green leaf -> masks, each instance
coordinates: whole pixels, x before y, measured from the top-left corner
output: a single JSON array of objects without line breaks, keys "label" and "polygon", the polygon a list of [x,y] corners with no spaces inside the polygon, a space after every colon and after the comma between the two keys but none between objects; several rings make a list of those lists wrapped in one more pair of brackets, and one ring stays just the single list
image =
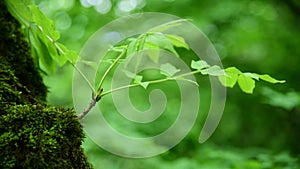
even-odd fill
[{"label": "green leaf", "polygon": [[72,63],[76,63],[78,59],[78,55],[76,51],[71,50],[67,50],[66,54],[65,52],[65,57]]},{"label": "green leaf", "polygon": [[154,63],[158,63],[160,52],[160,47],[151,43],[145,43],[145,48],[147,49],[147,53],[149,57]]},{"label": "green leaf", "polygon": [[134,53],[139,51],[143,50],[146,40],[146,34],[143,34],[141,35],[137,38],[132,38],[128,39],[130,40],[130,42],[128,46],[127,52],[127,56],[129,56]]},{"label": "green leaf", "polygon": [[277,80],[273,78],[266,74],[262,75],[256,74],[257,73],[252,73],[246,72],[248,73],[242,73],[241,71],[234,67],[230,67],[226,69],[225,70],[226,75],[222,76],[219,76],[219,80],[222,84],[223,85],[227,87],[233,87],[237,81],[239,85],[242,90],[243,91],[247,93],[253,93],[253,89],[255,88],[255,80],[257,80],[261,79],[271,83],[283,83],[286,81],[282,80]]},{"label": "green leaf", "polygon": [[188,50],[189,50],[189,46],[188,45],[185,41],[184,38],[181,37],[176,35],[164,34],[172,43],[174,46],[178,47],[182,47]]},{"label": "green leaf", "polygon": [[134,78],[134,83],[141,84],[142,82],[143,76],[139,75],[135,75]]},{"label": "green leaf", "polygon": [[174,75],[181,70],[176,68],[176,67],[169,63],[165,63],[167,64],[162,64],[160,68],[160,70],[161,74],[162,74],[168,77],[172,77]]},{"label": "green leaf", "polygon": [[76,62],[78,58],[78,56],[76,52],[71,50],[70,50],[62,44],[60,43],[56,43],[59,49],[58,50],[59,58],[56,58],[60,65],[61,66],[66,63],[67,60],[71,62],[72,63],[76,63]]},{"label": "green leaf", "polygon": [[108,51],[109,53],[111,51],[120,53],[123,52],[123,51],[125,47],[126,46],[115,46],[111,47]]},{"label": "green leaf", "polygon": [[57,54],[53,54],[53,56],[55,60],[59,65],[60,66],[64,65],[67,61],[67,58],[65,56],[68,49],[62,44],[58,43],[57,42],[58,49],[56,49]]},{"label": "green leaf", "polygon": [[260,75],[256,74],[254,75],[256,75],[261,79],[267,82],[272,83],[284,83],[287,81],[283,80],[278,80],[274,78],[267,74]]},{"label": "green leaf", "polygon": [[136,74],[126,70],[124,70],[126,76],[130,78],[131,79],[133,79],[133,83],[138,84],[144,83],[142,82],[143,76],[139,75]]},{"label": "green leaf", "polygon": [[[45,51],[48,51],[53,60],[55,60],[60,66],[64,64],[66,62],[66,58],[61,56],[63,53],[59,51],[55,45],[55,44],[57,45],[58,43],[52,40],[50,36],[47,35],[45,31],[47,29],[43,29],[41,26],[37,25],[32,25],[34,26],[31,26],[32,33],[39,37],[39,40],[47,47]],[[30,6],[32,9],[39,10],[38,8],[34,6]],[[39,56],[41,57],[45,56],[43,55]],[[42,15],[45,17],[47,16]],[[65,48],[64,50],[66,50]]]},{"label": "green leaf", "polygon": [[237,68],[233,67],[230,67],[225,69],[225,74],[227,75],[220,76],[218,77],[220,82],[222,82],[220,83],[226,87],[230,87],[232,88],[236,83],[238,79],[239,74],[241,74],[241,73]]},{"label": "green leaf", "polygon": [[152,34],[148,34],[146,41],[146,42],[151,43],[158,46],[163,49],[165,49],[171,52],[177,56],[178,57],[179,57],[178,53],[176,51],[173,46],[172,42],[161,33],[150,33]]},{"label": "green leaf", "polygon": [[132,39],[128,46],[127,52],[127,56],[129,56],[136,52],[137,50],[137,39],[135,38],[136,39]]},{"label": "green leaf", "polygon": [[145,89],[147,89],[147,88],[150,83],[151,82],[143,82],[139,84]]},{"label": "green leaf", "polygon": [[262,94],[266,96],[268,98],[266,102],[271,105],[280,107],[284,108],[288,110],[291,110],[296,107],[300,104],[300,97],[299,93],[297,93],[293,91],[286,93],[281,93],[274,90],[270,88],[264,87],[262,90]]},{"label": "green leaf", "polygon": [[31,29],[30,34],[30,40],[33,45],[32,45],[34,48],[34,52],[37,54],[40,64],[39,64],[43,70],[50,74],[53,74],[55,71],[55,67],[56,69],[55,63],[53,59],[49,53],[48,49],[44,42],[35,34],[34,34]]},{"label": "green leaf", "polygon": [[248,76],[256,80],[259,80],[259,76],[257,74],[253,73],[245,72],[247,73],[242,73],[246,76]]},{"label": "green leaf", "polygon": [[202,71],[200,72],[204,75],[208,74],[214,76],[218,76],[225,75],[225,71],[218,66],[216,65],[213,66],[205,69],[200,70]]},{"label": "green leaf", "polygon": [[255,81],[250,77],[246,75],[242,74],[240,74],[238,78],[238,83],[242,91],[246,93],[251,94],[253,93],[253,89],[255,88]]},{"label": "green leaf", "polygon": [[150,83],[151,82],[142,82],[143,76],[135,74],[131,72],[125,70],[125,72],[126,76],[130,78],[131,79],[133,79],[133,83],[141,85],[144,89],[146,89]]},{"label": "green leaf", "polygon": [[196,61],[192,60],[191,64],[191,68],[198,70],[199,70],[210,67],[210,66],[206,61],[202,60]]},{"label": "green leaf", "polygon": [[143,50],[146,40],[147,35],[145,34],[143,34],[138,37],[138,42],[137,51],[139,51]]},{"label": "green leaf", "polygon": [[43,68],[50,74],[54,74],[56,68],[55,63],[53,59],[49,53],[46,45],[41,41],[40,45],[40,49],[37,50],[39,54],[40,58],[41,64],[40,63],[42,70]]},{"label": "green leaf", "polygon": [[7,3],[8,8],[13,15],[21,22],[27,24],[33,21],[30,9],[29,10],[28,5],[33,5],[34,3],[34,1],[32,0],[6,0],[6,5]]},{"label": "green leaf", "polygon": [[179,19],[177,20],[171,21],[157,26],[149,30],[148,32],[162,32],[173,27],[181,25],[183,23],[189,21],[186,19]]},{"label": "green leaf", "polygon": [[58,40],[60,36],[60,34],[59,32],[55,30],[55,27],[53,21],[51,20],[41,12],[39,8],[35,5],[30,5],[28,6],[31,11],[33,20],[40,30],[41,31],[42,31],[44,36],[53,43],[53,42]]}]

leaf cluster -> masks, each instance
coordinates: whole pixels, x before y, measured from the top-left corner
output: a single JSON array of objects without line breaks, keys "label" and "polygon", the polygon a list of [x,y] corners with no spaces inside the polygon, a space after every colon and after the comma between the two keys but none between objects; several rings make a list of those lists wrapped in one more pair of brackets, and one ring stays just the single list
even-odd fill
[{"label": "leaf cluster", "polygon": [[[194,70],[190,73],[186,74],[180,74],[180,70],[173,65],[169,63],[161,65],[160,70],[161,74],[167,78],[163,79],[150,81],[143,81],[143,76],[137,73],[131,72],[126,71],[126,76],[133,79],[133,84],[126,87],[141,86],[146,89],[149,85],[149,84],[158,83],[170,80],[183,80],[191,82],[197,85],[197,82],[187,79],[184,77],[193,74],[201,73],[203,75],[217,76],[222,85],[226,87],[233,87],[237,83],[243,92],[250,94],[253,93],[255,86],[255,80],[263,80],[270,83],[284,83],[284,80],[278,80],[274,78],[267,74],[247,73],[249,72],[244,73],[239,70],[235,67],[231,67],[224,69],[217,65],[209,65],[206,61],[202,60],[196,61],[192,60],[190,66]],[[176,52],[175,48],[183,48],[189,50],[189,46],[186,42],[183,37],[173,34],[166,34],[162,32],[155,32],[158,31],[164,31],[172,27],[179,25],[186,20],[177,20],[159,26],[152,29],[147,32],[136,37],[132,37],[128,39],[128,44],[122,44],[122,46],[115,46],[110,50],[118,53],[123,51],[123,49],[127,50],[126,55],[119,55],[118,60],[111,65],[112,67],[120,61],[120,56],[123,58],[130,57],[134,54],[139,54],[140,51],[145,50],[147,51],[148,56],[153,62],[157,63],[159,58],[160,52],[162,50],[166,50],[174,54],[175,56],[180,57],[178,53]],[[115,89],[103,93],[104,95],[110,92],[118,90],[119,89]],[[102,78],[102,82],[103,80],[107,74],[105,74]],[[136,68],[140,62],[137,62]],[[123,89],[124,87],[118,88]]]},{"label": "leaf cluster", "polygon": [[61,66],[65,64],[67,61],[73,64],[77,61],[78,56],[76,52],[72,50],[70,50],[63,44],[58,42],[60,37],[60,33],[55,30],[55,26],[53,21],[43,14],[38,7],[39,6],[34,5],[33,1],[29,0],[7,0],[6,3],[11,13],[22,23],[27,27],[28,31],[28,36],[30,41],[32,45],[32,51],[35,56],[37,63],[41,63],[41,67],[46,71],[50,73],[54,73],[57,64]]},{"label": "leaf cluster", "polygon": [[197,69],[199,71],[203,74],[206,74],[214,76],[218,76],[218,78],[223,86],[232,88],[237,83],[243,92],[250,94],[252,94],[255,87],[255,80],[260,81],[258,80],[263,80],[270,83],[285,83],[285,80],[278,80],[274,78],[267,74],[259,75],[261,74],[254,73],[250,73],[248,72],[244,73],[235,67],[230,67],[223,70],[219,66],[213,65],[215,66],[211,66],[204,61],[202,60],[198,60],[200,61],[192,61],[191,66],[193,69]]}]

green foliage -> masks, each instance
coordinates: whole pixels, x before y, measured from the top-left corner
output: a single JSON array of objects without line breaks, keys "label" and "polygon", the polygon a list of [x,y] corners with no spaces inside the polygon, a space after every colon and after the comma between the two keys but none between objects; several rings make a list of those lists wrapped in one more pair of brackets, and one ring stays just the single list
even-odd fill
[{"label": "green foliage", "polygon": [[288,93],[283,93],[279,92],[267,87],[264,87],[262,90],[262,94],[267,98],[265,102],[269,104],[277,107],[281,107],[288,110],[293,110],[291,109],[295,108],[300,105],[300,94],[294,91],[286,92]]},{"label": "green foliage", "polygon": [[53,74],[55,70],[55,62],[60,66],[64,65],[67,61],[73,64],[77,61],[78,56],[76,52],[68,49],[62,44],[57,42],[60,37],[60,32],[56,31],[55,26],[52,20],[45,16],[36,5],[34,5],[32,1],[14,0],[10,1],[5,1],[12,14],[21,22],[26,26],[29,31],[29,38],[32,42],[33,46],[32,47],[32,51],[35,55],[36,60],[41,63],[41,67],[46,69],[44,70],[52,74]]},{"label": "green foliage", "polygon": [[180,71],[180,69],[178,69],[174,66],[169,63],[168,63],[161,65],[160,70],[161,74],[165,75],[167,77],[171,77],[175,75],[176,73]]},{"label": "green foliage", "polygon": [[187,19],[179,19],[177,20],[165,23],[161,25],[155,27],[149,30],[149,32],[162,32],[169,29],[173,27],[179,26],[183,23],[187,21]]},{"label": "green foliage", "polygon": [[240,70],[236,69],[238,68],[232,67],[228,67],[230,68],[225,69],[226,76],[220,76],[219,79],[220,81],[224,86],[231,87],[231,88],[235,85],[238,80],[238,75],[241,74]]},{"label": "green foliage", "polygon": [[26,24],[28,24],[33,21],[30,11],[29,7],[27,7],[35,2],[32,0],[11,0],[7,5],[8,9],[12,11],[14,17],[19,20],[19,22]]},{"label": "green foliage", "polygon": [[191,64],[191,68],[195,69],[200,72],[201,72],[201,74],[205,75],[220,76],[225,75],[224,69],[223,71],[219,66],[216,65],[212,66],[211,66],[206,62],[202,60],[196,61],[192,60]]},{"label": "green foliage", "polygon": [[255,86],[255,82],[251,77],[247,76],[244,74],[240,74],[238,77],[238,83],[240,87],[242,90],[243,91],[247,93],[251,93],[250,94],[252,93]]},{"label": "green foliage", "polygon": [[[216,65],[209,65],[206,61],[202,60],[194,61],[192,59],[190,67],[196,70],[188,74],[177,75],[176,77],[172,77],[177,73],[181,71],[169,63],[165,64],[160,67],[162,75],[165,75],[165,79],[149,81],[142,82],[143,76],[135,74],[130,72],[126,72],[127,77],[134,79],[133,84],[108,91],[101,94],[105,95],[114,91],[122,89],[126,87],[134,87],[139,85],[146,89],[149,85],[149,84],[165,82],[166,81],[180,79],[189,81],[183,77],[185,76],[200,73],[203,75],[209,75],[218,77],[222,85],[226,87],[233,87],[237,81],[239,86],[243,92],[247,93],[252,94],[255,87],[255,83],[254,79],[258,80],[261,79],[267,82],[274,83],[284,83],[284,80],[277,80],[266,74],[262,75],[257,74],[253,73],[243,73],[235,67],[230,67],[224,70],[220,67]],[[182,22],[182,20],[176,20],[156,27],[147,32],[136,37],[132,37],[124,41],[125,43],[118,44],[108,51],[104,57],[105,59],[110,55],[112,50],[117,53],[121,53],[116,57],[114,61],[102,76],[101,82],[100,82],[98,90],[102,88],[103,82],[108,74],[111,70],[121,59],[132,56],[132,54],[139,54],[140,50],[147,49],[149,58],[154,62],[158,62],[160,50],[166,50],[174,54],[175,56],[179,57],[179,55],[175,49],[176,48],[184,48],[189,51],[189,45],[185,42],[184,38],[177,35],[165,34],[162,32],[154,32],[160,29],[164,31],[172,27],[176,26]],[[136,67],[140,64],[137,62]],[[197,82],[190,81],[197,84],[198,86]],[[126,49],[126,56],[124,53]]]},{"label": "green foliage", "polygon": [[176,35],[164,34],[165,36],[166,37],[170,40],[175,47],[181,47],[186,49],[189,50],[189,46],[188,45],[185,41],[184,38],[181,37]]},{"label": "green foliage", "polygon": [[210,67],[210,65],[208,65],[206,61],[201,60],[197,61],[192,60],[191,64],[191,68],[199,70],[203,70],[202,69]]},{"label": "green foliage", "polygon": [[272,83],[285,83],[285,80],[278,80],[273,78],[269,75],[265,74],[264,75],[260,75],[255,73],[242,73],[241,71],[234,67],[230,67],[226,69],[225,70],[226,75],[220,76],[219,77],[220,82],[225,86],[227,87],[231,87],[231,88],[238,82],[239,85],[242,91],[243,91],[246,93],[252,94],[255,87],[255,80],[257,80],[261,79],[267,82]]},{"label": "green foliage", "polygon": [[172,41],[163,34],[159,32],[153,32],[153,33],[151,32],[150,34],[149,32],[146,40],[146,43],[151,45],[152,46],[156,46],[162,49],[164,49],[169,51],[173,53],[178,57],[179,57],[179,56],[175,49],[173,45],[173,41]]},{"label": "green foliage", "polygon": [[[89,154],[90,153],[92,157],[99,159],[93,161],[93,165],[99,168],[113,168],[120,169],[124,168],[147,169],[167,169],[171,168],[178,169],[186,168],[191,169],[299,169],[299,160],[285,151],[274,153],[264,149],[250,148],[238,149],[234,147],[225,147],[208,144],[203,145],[199,148],[191,149],[184,149],[181,154],[175,150],[159,156],[143,159],[129,159],[117,157],[108,153],[95,150],[94,145],[91,140],[86,140],[85,148]],[[178,156],[171,158],[173,154]]]},{"label": "green foliage", "polygon": [[[77,60],[78,56],[75,52],[68,49],[62,44],[57,42],[60,37],[59,32],[55,30],[54,22],[48,18],[40,11],[38,7],[30,3],[30,1],[12,0],[14,1],[6,1],[12,13],[21,21],[23,21],[30,31],[30,36],[33,46],[33,52],[37,54],[41,62],[48,72],[54,72],[55,68],[54,60],[61,66],[65,64],[67,60],[76,68],[74,64]],[[172,21],[158,26],[149,30],[147,33],[140,35],[136,38],[132,38],[128,39],[128,43],[119,47],[126,48],[126,56],[120,55],[119,57],[105,73],[99,85],[98,92],[102,87],[103,82],[111,68],[123,57],[123,58],[132,56],[133,53],[138,52],[144,49],[149,49],[149,56],[152,61],[156,62],[159,56],[159,50],[161,49],[168,50],[178,57],[180,56],[175,49],[175,47],[189,49],[189,45],[185,42],[184,38],[177,35],[169,34],[164,34],[163,32],[173,27],[180,25],[187,21],[183,19]],[[247,73],[242,73],[238,71],[234,72],[230,72],[231,76],[227,76],[224,71],[219,66],[215,65],[211,66],[206,63],[204,64],[205,61],[197,61],[199,62],[192,61],[191,67],[199,72],[204,75],[218,76],[222,84],[227,87],[233,87],[236,82],[237,81],[243,92],[252,94],[256,82],[252,78],[261,79],[271,83],[282,83],[285,81],[279,81],[267,75],[262,75]],[[151,83],[149,82],[145,82],[141,83],[141,79],[136,81],[136,82],[145,88]],[[93,94],[96,92],[88,80]],[[99,93],[95,97],[100,99]],[[166,70],[161,72],[166,75]],[[169,74],[170,69],[168,68],[167,74]],[[82,73],[81,75],[86,79]],[[117,49],[115,46],[113,49]],[[170,73],[174,74],[176,73],[172,72]]]}]

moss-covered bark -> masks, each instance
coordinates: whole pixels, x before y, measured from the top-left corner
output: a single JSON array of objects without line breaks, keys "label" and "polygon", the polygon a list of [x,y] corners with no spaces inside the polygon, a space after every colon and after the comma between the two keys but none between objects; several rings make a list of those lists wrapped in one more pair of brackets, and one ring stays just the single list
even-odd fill
[{"label": "moss-covered bark", "polygon": [[78,169],[91,168],[80,146],[84,136],[82,127],[76,116],[74,111],[69,109],[60,109],[49,106],[45,103],[47,89],[43,83],[30,55],[28,43],[23,38],[22,32],[20,30],[20,25],[10,14],[7,10],[4,1],[0,1],[0,100],[0,168],[71,168]]}]

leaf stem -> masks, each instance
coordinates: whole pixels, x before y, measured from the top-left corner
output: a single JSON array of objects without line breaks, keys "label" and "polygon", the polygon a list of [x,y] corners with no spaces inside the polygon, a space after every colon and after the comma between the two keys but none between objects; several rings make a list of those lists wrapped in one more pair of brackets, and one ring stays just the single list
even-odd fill
[{"label": "leaf stem", "polygon": [[106,71],[102,77],[101,82],[100,80],[99,86],[97,90],[97,94],[95,96],[94,91],[95,91],[94,89],[90,83],[81,71],[71,62],[70,62],[74,67],[81,75],[86,81],[92,89],[93,91],[92,96],[92,100],[88,106],[78,117],[78,118],[81,122],[82,120],[90,111],[96,104],[101,98],[103,96],[102,93],[103,91],[102,86],[104,81],[108,74],[111,70],[118,62],[126,53],[127,49],[127,48],[128,47],[124,48],[120,55],[118,56]]},{"label": "leaf stem", "polygon": [[93,86],[87,78],[79,68],[73,63],[68,60],[69,62],[76,70],[82,77],[86,82],[92,91],[93,95],[95,92],[95,90]]},{"label": "leaf stem", "polygon": [[[194,71],[182,74],[172,77],[168,77],[163,79],[159,79],[150,81],[145,81],[144,83],[154,84],[157,83],[165,82],[170,80],[174,80],[187,76],[194,74],[200,73],[201,71],[199,70],[195,70],[197,71]],[[136,84],[132,84],[123,86],[113,89],[110,90],[102,93],[100,96],[102,97],[113,92],[115,92],[123,89],[139,86],[141,85],[137,83]]]},{"label": "leaf stem", "polygon": [[[67,59],[67,60],[75,69],[86,82],[92,91],[93,96],[95,92],[95,90],[93,86],[87,78],[83,73],[71,60]],[[65,55],[65,53],[55,41],[53,41],[53,43],[55,46],[59,51],[60,52],[64,55]]]},{"label": "leaf stem", "polygon": [[189,72],[172,77],[175,79],[187,76],[199,73],[201,73],[202,70],[194,70],[196,71]]},{"label": "leaf stem", "polygon": [[127,46],[126,46],[121,53],[114,61],[110,66],[105,72],[101,79],[101,80],[98,87],[97,94],[98,95],[99,95],[99,91],[100,91],[104,82],[104,81],[108,74],[111,70],[119,61],[126,53],[127,51]]},{"label": "leaf stem", "polygon": [[188,21],[188,19],[177,19],[179,20],[175,20],[164,23],[153,28],[152,28],[146,32],[161,32],[169,28],[169,27],[176,26],[178,24],[180,24],[184,22]]}]

